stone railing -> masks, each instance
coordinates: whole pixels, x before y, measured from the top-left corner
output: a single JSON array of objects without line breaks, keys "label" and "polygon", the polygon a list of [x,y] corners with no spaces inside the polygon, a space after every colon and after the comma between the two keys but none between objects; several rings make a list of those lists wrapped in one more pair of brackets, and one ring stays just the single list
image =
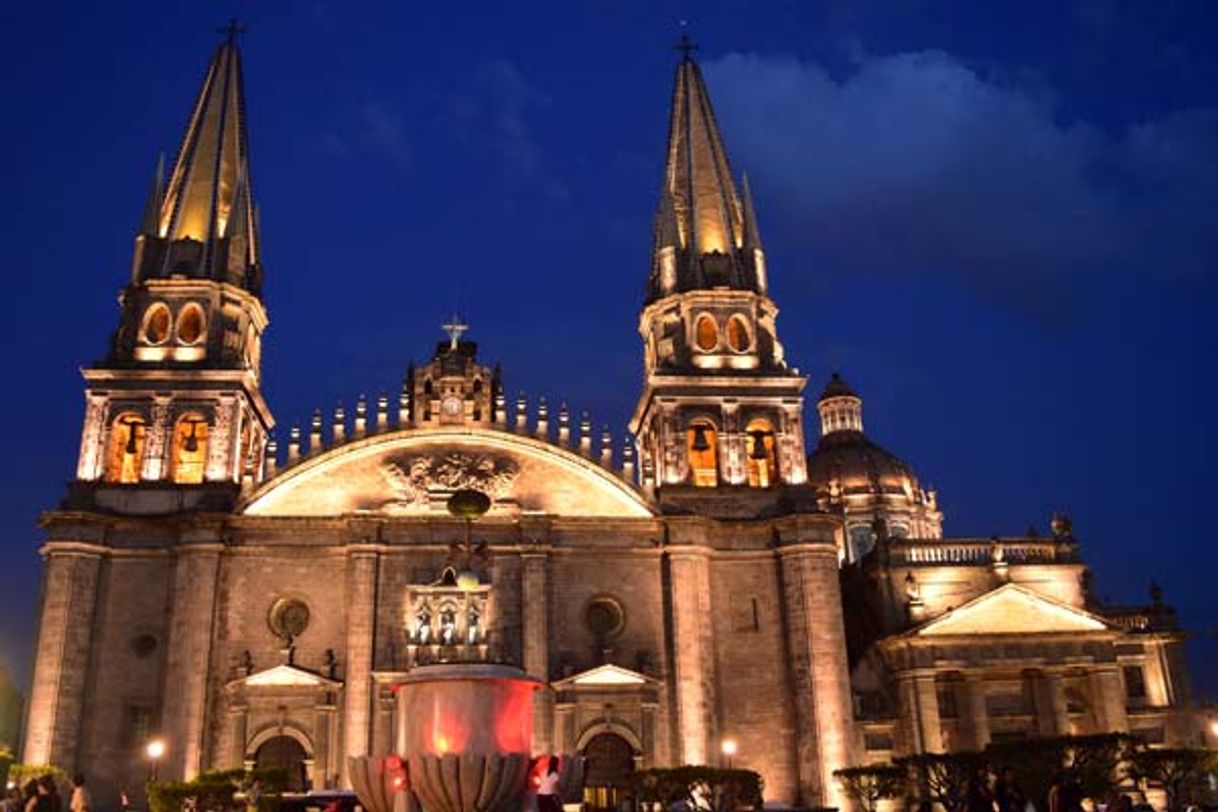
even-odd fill
[{"label": "stone railing", "polygon": [[[388,396],[381,394],[371,405],[363,394],[357,399],[353,420],[341,405],[336,408],[328,426],[324,423],[322,411],[315,409],[305,433],[298,424],[290,428],[284,455],[277,438],[271,438],[265,447],[263,468],[257,481],[246,483],[248,487],[270,479],[285,470],[331,449],[377,435],[411,428],[409,393],[404,389],[394,409]],[[634,485],[636,472],[633,440],[627,436],[622,442],[615,462],[614,440],[607,425],[597,434],[586,411],[576,421],[565,403],[561,405],[553,423],[544,397],[538,400],[534,413],[530,417],[525,396],[521,394],[510,409],[502,393],[497,393],[490,421],[479,426],[484,429],[525,436],[555,445],[584,457]],[[452,427],[460,429],[463,424]]]},{"label": "stone railing", "polygon": [[892,566],[938,566],[949,565],[976,566],[1068,563],[1078,561],[1077,544],[1071,540],[1057,540],[1032,537],[1010,537],[987,539],[962,538],[937,540],[892,539],[887,542],[888,560]]}]

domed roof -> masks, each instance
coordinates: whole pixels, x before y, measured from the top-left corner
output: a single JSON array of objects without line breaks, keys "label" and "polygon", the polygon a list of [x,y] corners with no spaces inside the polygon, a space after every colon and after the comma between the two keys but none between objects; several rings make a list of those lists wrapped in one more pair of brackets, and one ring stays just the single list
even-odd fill
[{"label": "domed roof", "polygon": [[874,494],[899,494],[916,498],[920,491],[918,479],[910,466],[871,440],[861,431],[838,430],[823,436],[815,451],[808,457],[808,475],[810,484],[818,495],[829,496],[869,493]]},{"label": "domed roof", "polygon": [[834,372],[818,400],[821,401],[836,397],[859,397],[841,376],[838,372]]}]

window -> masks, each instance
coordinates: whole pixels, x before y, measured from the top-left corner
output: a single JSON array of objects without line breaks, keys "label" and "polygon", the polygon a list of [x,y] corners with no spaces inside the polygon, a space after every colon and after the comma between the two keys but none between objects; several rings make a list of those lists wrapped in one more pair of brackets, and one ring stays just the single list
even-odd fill
[{"label": "window", "polygon": [[749,332],[744,318],[738,315],[734,315],[729,320],[727,326],[727,335],[729,347],[735,352],[741,353],[745,352],[749,349],[751,342]]},{"label": "window", "polygon": [[190,346],[196,345],[202,341],[205,331],[205,317],[202,309],[197,303],[189,303],[183,307],[178,317],[177,324],[177,339],[179,343]]},{"label": "window", "polygon": [[698,421],[691,424],[686,433],[687,455],[693,484],[698,487],[715,487],[718,483],[717,450],[717,433],[712,425],[706,421]]},{"label": "window", "polygon": [[746,427],[748,471],[748,479],[750,487],[770,487],[777,477],[774,443],[774,434],[771,424],[765,420],[758,419],[749,422]]},{"label": "window", "polygon": [[203,481],[207,454],[208,426],[205,418],[196,412],[180,416],[175,426],[173,445],[173,457],[172,478],[174,482],[181,484],[197,484]]},{"label": "window", "polygon": [[714,319],[709,315],[704,314],[697,318],[695,326],[695,342],[698,349],[704,352],[710,352],[717,349],[719,341],[718,336],[718,329]]},{"label": "window", "polygon": [[144,418],[136,414],[126,413],[116,418],[110,433],[107,464],[105,479],[110,482],[129,484],[140,482],[144,449],[146,425]]},{"label": "window", "polygon": [[1145,701],[1147,694],[1144,673],[1141,666],[1134,665],[1122,667],[1127,698],[1132,701],[1141,702]]},{"label": "window", "polygon": [[852,561],[859,561],[872,549],[874,541],[873,531],[869,525],[855,525],[849,528],[849,541],[852,551]]},{"label": "window", "polygon": [[939,714],[941,719],[956,719],[959,715],[957,699],[957,684],[953,681],[944,681],[936,686],[936,695]]},{"label": "window", "polygon": [[145,314],[142,333],[145,342],[155,345],[163,344],[168,338],[170,329],[171,315],[168,307],[163,303],[157,302],[148,307]]}]

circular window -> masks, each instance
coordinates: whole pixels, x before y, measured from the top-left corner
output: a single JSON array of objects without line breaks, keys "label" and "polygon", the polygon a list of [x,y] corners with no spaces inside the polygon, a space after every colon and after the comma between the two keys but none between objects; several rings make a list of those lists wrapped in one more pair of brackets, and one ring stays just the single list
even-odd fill
[{"label": "circular window", "polygon": [[139,658],[146,658],[156,651],[160,642],[154,635],[148,634],[143,634],[136,637],[132,642],[132,652]]},{"label": "circular window", "polygon": [[204,336],[205,324],[203,310],[199,305],[192,303],[185,306],[180,313],[177,322],[177,338],[180,343],[191,346],[199,343]]},{"label": "circular window", "polygon": [[293,639],[300,636],[308,627],[310,620],[310,610],[304,602],[296,599],[279,599],[272,606],[268,616],[268,624],[273,633],[284,639]]},{"label": "circular window", "polygon": [[147,343],[157,345],[164,343],[168,339],[171,320],[171,315],[167,306],[162,303],[155,303],[147,309],[144,320],[143,337]]},{"label": "circular window", "polygon": [[698,317],[695,328],[695,341],[698,348],[704,352],[710,352],[718,347],[718,333],[717,326],[713,318],[707,314]]},{"label": "circular window", "polygon": [[738,315],[734,315],[729,319],[727,327],[727,333],[728,343],[731,349],[735,352],[744,352],[748,350],[751,342],[748,329],[744,319]]},{"label": "circular window", "polygon": [[619,603],[611,598],[598,598],[589,603],[584,613],[584,620],[587,627],[597,639],[604,640],[612,637],[620,633],[625,624],[624,613]]}]

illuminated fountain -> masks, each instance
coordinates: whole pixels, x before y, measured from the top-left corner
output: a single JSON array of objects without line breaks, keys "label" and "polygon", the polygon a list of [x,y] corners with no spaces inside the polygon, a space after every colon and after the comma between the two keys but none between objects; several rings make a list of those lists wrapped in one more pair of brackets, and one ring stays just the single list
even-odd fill
[{"label": "illuminated fountain", "polygon": [[[413,805],[427,812],[518,812],[529,788],[533,729],[533,695],[543,684],[514,666],[483,662],[438,662],[413,667],[394,687],[397,697],[398,728],[397,755],[379,759],[363,757],[349,759],[349,775],[363,806],[371,812],[402,812]],[[448,512],[466,520],[465,546],[455,545],[464,564],[450,574],[458,587],[468,593],[482,586],[473,564],[475,557],[485,555],[485,547],[473,548],[471,537],[472,521],[490,509],[490,499],[479,491],[459,490],[448,499]],[[574,800],[582,791],[583,757],[563,756],[559,762],[564,796]]]}]

